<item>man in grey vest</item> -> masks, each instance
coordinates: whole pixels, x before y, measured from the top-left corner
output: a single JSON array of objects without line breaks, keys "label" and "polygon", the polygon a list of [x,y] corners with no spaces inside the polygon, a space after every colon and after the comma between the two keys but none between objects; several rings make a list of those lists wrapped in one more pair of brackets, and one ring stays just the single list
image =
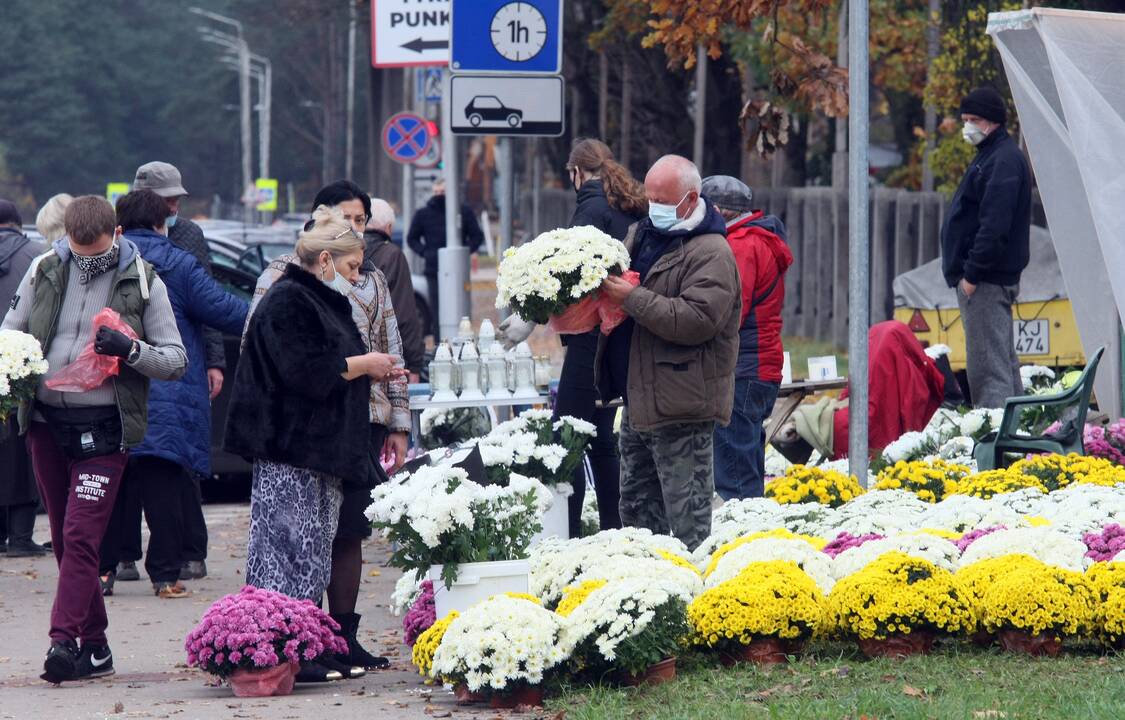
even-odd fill
[{"label": "man in grey vest", "polygon": [[[66,236],[33,261],[14,295],[1,327],[26,332],[38,339],[49,366],[34,399],[19,408],[20,433],[26,434],[40,495],[47,510],[59,577],[50,623],[51,644],[45,660],[42,678],[52,683],[103,676],[114,672],[106,634],[108,623],[98,577],[99,546],[114,505],[130,447],[140,444],[146,433],[149,378],[173,380],[185,373],[187,359],[165,285],[128,240],[116,237],[115,210],[101,197],[85,196],[72,201],[65,214]],[[97,354],[120,358],[118,375],[87,391],[62,393],[46,384],[90,344],[93,316],[108,306],[135,332],[137,339],[103,325],[95,331],[93,345]]]}]

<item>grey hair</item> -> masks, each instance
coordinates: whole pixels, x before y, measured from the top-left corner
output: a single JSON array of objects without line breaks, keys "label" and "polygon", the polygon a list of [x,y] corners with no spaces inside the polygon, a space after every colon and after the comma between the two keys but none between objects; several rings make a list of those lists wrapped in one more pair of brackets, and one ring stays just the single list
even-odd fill
[{"label": "grey hair", "polygon": [[375,228],[382,229],[393,225],[395,220],[395,214],[394,210],[388,202],[383,199],[371,197],[371,216],[368,222],[368,225]]},{"label": "grey hair", "polygon": [[38,232],[50,243],[60,239],[66,235],[64,223],[65,210],[74,198],[65,192],[53,196],[45,203],[36,216],[35,225]]},{"label": "grey hair", "polygon": [[666,169],[676,174],[678,187],[685,193],[692,191],[699,193],[702,188],[702,179],[699,171],[695,164],[685,157],[673,154],[669,154],[661,157],[655,162],[649,172]]}]

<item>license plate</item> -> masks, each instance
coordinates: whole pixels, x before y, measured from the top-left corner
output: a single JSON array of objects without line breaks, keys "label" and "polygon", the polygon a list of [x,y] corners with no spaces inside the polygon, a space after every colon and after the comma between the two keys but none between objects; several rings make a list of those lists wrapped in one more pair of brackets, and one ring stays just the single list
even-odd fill
[{"label": "license plate", "polygon": [[1018,355],[1050,355],[1050,348],[1049,319],[1038,319],[1029,321],[1017,320],[1013,321],[1014,331],[1015,349]]}]

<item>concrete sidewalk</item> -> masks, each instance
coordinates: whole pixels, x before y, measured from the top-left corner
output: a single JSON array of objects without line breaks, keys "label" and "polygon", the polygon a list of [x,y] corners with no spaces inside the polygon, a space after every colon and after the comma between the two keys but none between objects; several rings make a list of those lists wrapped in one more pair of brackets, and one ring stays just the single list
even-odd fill
[{"label": "concrete sidewalk", "polygon": [[[0,558],[0,718],[77,720],[91,718],[174,718],[178,720],[233,718],[397,718],[407,720],[437,718],[495,718],[502,714],[495,710],[459,708],[448,690],[426,687],[409,661],[409,649],[401,644],[401,620],[392,616],[386,606],[399,572],[383,565],[390,551],[379,539],[367,543],[358,611],[363,615],[360,636],[368,650],[391,658],[392,668],[356,680],[317,685],[299,685],[292,696],[239,700],[228,687],[214,686],[212,676],[186,666],[182,640],[213,601],[242,587],[249,512],[248,505],[222,505],[205,507],[210,534],[209,577],[186,583],[193,595],[181,600],[156,599],[142,570],[142,581],[117,583],[114,596],[107,599],[109,633],[117,674],[104,679],[53,686],[38,679],[48,642],[49,613],[58,573],[53,557],[32,560]],[[39,516],[35,538],[47,539],[46,516]],[[539,711],[515,715],[530,718],[546,715]]]}]

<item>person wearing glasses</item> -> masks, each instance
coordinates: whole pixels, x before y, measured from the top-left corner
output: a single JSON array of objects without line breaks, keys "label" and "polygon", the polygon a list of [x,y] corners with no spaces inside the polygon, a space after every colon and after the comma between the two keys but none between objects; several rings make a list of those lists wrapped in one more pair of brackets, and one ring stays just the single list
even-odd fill
[{"label": "person wearing glasses", "polygon": [[[294,262],[285,265],[282,275],[260,299],[249,320],[227,417],[224,447],[253,461],[251,517],[246,576],[248,584],[319,603],[334,573],[334,542],[346,498],[364,494],[385,477],[372,450],[371,384],[401,378],[405,373],[398,356],[370,351],[355,321],[351,297],[363,260],[364,241],[339,210],[321,206],[313,214],[313,226],[299,235]],[[317,682],[361,675],[363,669],[346,667],[327,655],[303,664],[297,681]]]},{"label": "person wearing glasses", "polygon": [[[370,654],[358,641],[358,629],[361,617],[356,611],[362,571],[362,542],[371,536],[371,526],[363,513],[370,503],[370,485],[346,485],[333,545],[331,575],[327,589],[328,610],[342,628],[341,634],[348,641],[349,653],[340,657],[336,670],[358,676],[352,668],[381,669],[390,665],[386,658]],[[402,357],[402,342],[389,288],[382,271],[362,264],[355,275],[348,274],[348,299],[351,304],[352,317],[368,351],[382,353],[398,358]],[[366,444],[372,456],[384,456],[393,471],[401,467],[406,455],[411,422],[406,378],[396,375],[371,384],[369,400],[370,437]],[[370,211],[370,197],[351,181],[341,180],[324,187],[317,194],[314,207],[327,207],[338,213],[361,239]],[[290,264],[301,262],[295,255],[283,255],[272,262],[259,278],[251,308],[251,315],[270,287],[282,277]]]}]

